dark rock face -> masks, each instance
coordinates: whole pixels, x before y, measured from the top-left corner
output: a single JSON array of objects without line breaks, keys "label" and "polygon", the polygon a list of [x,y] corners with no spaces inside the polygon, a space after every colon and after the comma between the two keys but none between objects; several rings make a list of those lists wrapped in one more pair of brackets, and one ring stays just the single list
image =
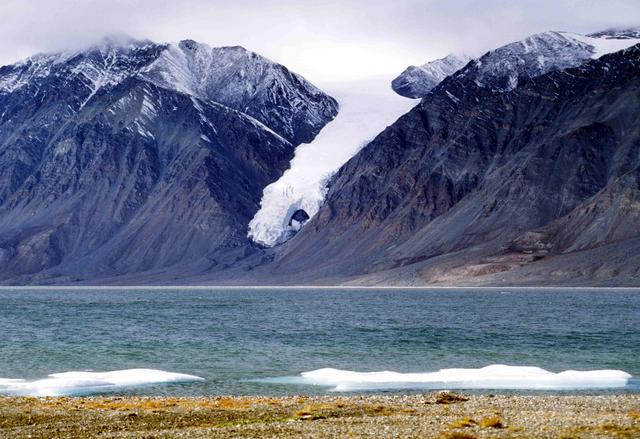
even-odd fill
[{"label": "dark rock face", "polygon": [[638,237],[640,221],[640,167],[615,178],[592,197],[581,203],[565,215],[541,228],[524,233],[510,243],[508,249],[515,252],[538,254],[568,253],[576,252],[614,242],[620,242]]},{"label": "dark rock face", "polygon": [[[388,128],[343,167],[333,182],[325,206],[279,253],[276,273],[292,276],[303,275],[326,279],[374,279],[379,283],[388,282],[394,272],[424,282],[462,283],[484,278],[497,284],[516,268],[543,266],[549,269],[549,259],[570,260],[567,255],[608,245],[623,247],[640,237],[640,224],[637,210],[640,151],[640,45],[573,68],[528,79],[509,92],[499,93],[478,84],[462,71],[446,79],[429,94],[421,104]],[[618,263],[617,271],[629,273],[622,268],[640,263],[638,255]],[[585,268],[581,281],[599,279],[595,269]],[[561,265],[569,277],[581,269],[574,259],[572,265]]]},{"label": "dark rock face", "polygon": [[292,225],[293,221],[295,221],[299,223],[303,223],[309,220],[310,218],[306,211],[302,209],[299,209],[295,211],[290,220],[289,223],[290,227]]},{"label": "dark rock face", "polygon": [[0,280],[6,283],[70,282],[75,280],[104,278],[153,269],[162,270],[208,260],[210,254],[252,248],[246,237],[246,226],[258,207],[263,188],[283,174],[299,142],[313,137],[338,111],[334,100],[285,68],[240,48],[212,49],[191,41],[175,46],[133,41],[123,45],[106,44],[75,54],[40,55],[18,64],[0,68]]},{"label": "dark rock face", "polygon": [[631,38],[635,39],[640,38],[640,28],[614,28],[589,34],[590,37],[600,38],[615,39],[627,39]]}]

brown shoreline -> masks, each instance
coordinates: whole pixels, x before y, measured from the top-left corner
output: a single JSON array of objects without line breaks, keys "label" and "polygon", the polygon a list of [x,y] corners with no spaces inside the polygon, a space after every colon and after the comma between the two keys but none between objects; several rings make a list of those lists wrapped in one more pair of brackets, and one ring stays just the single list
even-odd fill
[{"label": "brown shoreline", "polygon": [[633,438],[640,437],[640,395],[557,396],[469,395],[446,393],[432,393],[421,395],[406,395],[250,397],[95,397],[79,398],[57,397],[52,398],[0,397],[0,438],[76,438],[85,437],[140,438],[269,437],[282,438],[297,437],[440,438],[461,439],[484,438]]}]

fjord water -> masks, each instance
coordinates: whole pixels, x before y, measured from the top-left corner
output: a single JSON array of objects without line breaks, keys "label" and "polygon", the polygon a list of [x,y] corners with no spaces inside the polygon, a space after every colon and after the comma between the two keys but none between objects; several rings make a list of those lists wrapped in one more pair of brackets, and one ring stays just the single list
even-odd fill
[{"label": "fjord water", "polygon": [[101,372],[135,368],[147,368],[196,375],[206,380],[191,383],[131,388],[128,393],[187,395],[324,393],[328,388],[293,384],[284,380],[260,381],[264,378],[294,376],[306,371],[327,368],[361,371],[431,372],[446,368],[478,368],[493,364],[541,367],[550,371],[618,369],[634,375],[627,387],[614,392],[638,392],[640,372],[640,290],[594,289],[234,289],[181,288],[113,289],[5,289],[0,290],[0,378],[40,379],[52,373],[93,370]]}]

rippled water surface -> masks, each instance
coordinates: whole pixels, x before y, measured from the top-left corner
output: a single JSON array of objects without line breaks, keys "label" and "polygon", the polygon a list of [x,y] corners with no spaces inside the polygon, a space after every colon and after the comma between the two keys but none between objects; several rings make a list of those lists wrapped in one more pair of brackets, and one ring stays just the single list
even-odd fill
[{"label": "rippled water surface", "polygon": [[99,371],[146,368],[197,375],[206,381],[184,384],[130,389],[130,393],[195,395],[210,394],[274,394],[327,392],[326,388],[253,381],[265,377],[295,376],[302,372],[325,368],[365,371],[430,372],[445,368],[476,368],[494,364],[541,367],[550,371],[608,369],[622,369],[634,377],[624,391],[639,392],[640,362],[640,290],[555,289],[138,289],[0,289],[0,378],[38,379],[55,372],[94,370]]}]

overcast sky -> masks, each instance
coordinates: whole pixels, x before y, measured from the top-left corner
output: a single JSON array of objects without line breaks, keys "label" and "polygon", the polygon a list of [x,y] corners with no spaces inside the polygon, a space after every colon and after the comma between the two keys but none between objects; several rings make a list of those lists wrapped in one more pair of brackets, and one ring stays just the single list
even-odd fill
[{"label": "overcast sky", "polygon": [[640,26],[640,0],[347,0],[76,0],[0,0],[0,65],[11,63],[36,52],[49,51],[85,45],[108,34],[127,34],[160,42],[189,38],[215,45],[241,45],[284,64],[315,82],[397,73],[410,64],[420,64],[453,52],[466,52],[474,55],[533,33],[549,30],[565,30],[585,33],[611,27]]}]

